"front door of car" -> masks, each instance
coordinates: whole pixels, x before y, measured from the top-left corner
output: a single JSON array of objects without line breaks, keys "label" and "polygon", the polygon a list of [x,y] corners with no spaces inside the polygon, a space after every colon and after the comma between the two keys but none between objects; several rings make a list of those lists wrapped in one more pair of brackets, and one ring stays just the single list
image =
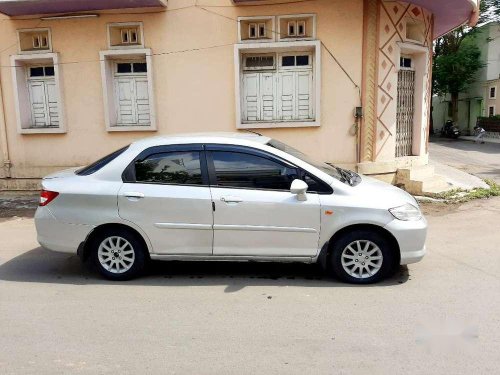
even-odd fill
[{"label": "front door of car", "polygon": [[118,200],[119,214],[123,219],[133,222],[143,230],[150,239],[155,254],[212,255],[213,228],[212,202],[206,169],[206,163],[202,145],[186,145],[177,147],[167,146],[154,147],[143,152],[126,170],[124,174],[124,183],[119,192]]},{"label": "front door of car", "polygon": [[210,173],[212,197],[215,205],[214,218],[214,238],[213,255],[272,257],[300,257],[317,255],[320,226],[320,202],[317,194],[307,194],[307,200],[301,201],[289,191],[292,181],[298,177],[298,168],[267,153],[250,148],[240,148],[227,146],[207,145],[207,160]]}]

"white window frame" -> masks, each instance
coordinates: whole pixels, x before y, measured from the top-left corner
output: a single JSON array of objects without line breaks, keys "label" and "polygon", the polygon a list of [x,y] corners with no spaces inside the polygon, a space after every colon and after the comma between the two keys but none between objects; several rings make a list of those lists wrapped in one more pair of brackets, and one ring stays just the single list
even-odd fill
[{"label": "white window frame", "polygon": [[[58,53],[47,53],[43,54],[38,53],[34,54],[11,55],[11,68],[13,84],[16,116],[17,128],[18,134],[62,133],[66,133],[66,125],[64,109],[64,100],[62,78],[59,68],[59,57]],[[59,127],[41,128],[32,127],[30,101],[27,82],[27,76],[26,67],[35,65],[54,65],[54,78],[56,87],[58,94],[58,109]]]},{"label": "white window frame", "polygon": [[[18,54],[25,54],[29,55],[34,54],[46,54],[52,52],[52,37],[50,28],[33,28],[29,29],[17,29],[17,36]],[[21,41],[24,37],[21,35],[24,33],[36,33],[40,33],[47,32],[48,44],[48,48],[42,48],[30,50],[25,51],[21,50]]]},{"label": "white window frame", "polygon": [[[258,23],[257,24],[258,38],[267,38],[266,22],[260,22]],[[261,28],[264,31],[262,32],[261,33]]]},{"label": "white window frame", "polygon": [[[488,117],[491,117],[496,115],[496,105],[489,105],[488,108],[488,114],[487,112]],[[493,113],[494,114],[490,115],[490,109],[493,108]]]},{"label": "white window frame", "polygon": [[[271,70],[275,70],[277,65],[276,64],[276,54],[274,53],[247,53],[243,55],[242,56],[242,70],[245,71],[254,71]],[[246,67],[245,65],[245,61],[246,57],[250,57],[253,56],[257,56],[255,57],[262,56],[273,56],[273,65],[271,66],[257,67]]]},{"label": "white window frame", "polygon": [[[303,52],[291,51],[289,52],[284,52],[278,53],[277,60],[278,58],[278,66],[280,70],[287,70],[289,69],[294,70],[298,68],[302,69],[307,70],[313,69],[314,63],[314,61],[313,52],[307,51]],[[283,66],[282,63],[282,57],[285,56],[303,56],[305,55],[309,56],[309,64],[307,65],[299,66],[301,65],[287,66]]]},{"label": "white window frame", "polygon": [[[131,75],[135,76],[140,75],[147,76],[147,72],[140,72],[122,73],[118,73],[117,70],[117,64],[122,63],[127,63],[131,64],[136,63],[146,63],[147,65],[147,61],[145,59],[135,58],[137,59],[121,60],[117,60],[113,61],[114,65],[113,70],[113,74],[116,76],[131,76]],[[132,68],[133,70],[133,65]]]},{"label": "white window frame", "polygon": [[[144,34],[143,27],[143,22],[121,22],[117,23],[107,23],[107,44],[109,49],[139,49],[144,48],[145,44]],[[127,29],[127,32],[129,31],[128,29],[137,28],[138,32],[138,36],[140,40],[140,43],[128,44],[115,45],[111,45],[111,28]],[[122,30],[120,30],[120,39],[122,36]]]},{"label": "white window frame", "polygon": [[[139,27],[135,26],[136,27],[120,28],[121,40],[121,44],[124,45],[132,45],[136,46],[138,45],[137,41],[138,39],[138,35],[140,38],[140,31]],[[135,34],[135,40],[133,43],[132,38],[132,32],[136,33]],[[124,41],[124,35],[126,35],[126,41]]]},{"label": "white window frame", "polygon": [[[307,24],[305,20],[299,20],[298,22],[297,20],[296,31],[296,36],[299,37],[304,37],[306,36],[306,32]],[[302,26],[303,32],[304,33],[300,33],[299,30],[299,26]]]},{"label": "white window frame", "polygon": [[[248,32],[249,36],[249,39],[258,39],[259,37],[258,28],[258,24],[253,22],[252,22],[248,24],[248,28],[249,28]],[[252,36],[252,31],[251,33],[252,27],[254,30],[254,36]]]},{"label": "white window frame", "polygon": [[[297,36],[297,21],[295,20],[290,20],[288,21],[287,22],[287,36],[288,38]],[[293,33],[290,31],[293,26]]]},{"label": "white window frame", "polygon": [[[414,61],[414,57],[411,55],[405,54],[401,54],[400,56],[399,65],[398,71],[399,70],[414,70],[414,65],[415,65]],[[411,66],[409,67],[405,67],[401,66],[401,62],[400,61],[402,59],[407,59],[411,60]]]},{"label": "white window frame", "polygon": [[[155,102],[153,83],[152,53],[151,49],[125,49],[123,50],[112,50],[100,51],[102,85],[106,131],[111,132],[144,131],[157,131],[156,121]],[[150,125],[141,125],[117,126],[117,115],[115,109],[115,94],[114,83],[116,60],[124,60],[124,62],[129,62],[129,60],[145,60],[147,65],[148,94],[149,98],[150,118]]]},{"label": "white window frame", "polygon": [[[297,41],[288,43],[278,42],[270,43],[236,44],[234,48],[235,80],[236,129],[281,128],[316,127],[320,127],[321,107],[321,45],[320,41]],[[315,55],[312,62],[314,89],[313,87],[314,121],[263,121],[247,123],[242,121],[241,85],[242,59],[242,54],[249,54],[282,53],[301,54],[302,51]]]},{"label": "white window frame", "polygon": [[[241,43],[258,43],[256,42],[265,43],[276,42],[276,37],[275,16],[248,16],[246,17],[238,17],[238,42]],[[241,31],[242,25],[242,21],[255,21],[250,23],[256,24],[257,37],[243,40]],[[261,24],[265,24],[269,21],[271,21],[271,30],[266,29],[264,37],[259,35],[259,28]]]},{"label": "white window frame", "polygon": [[[496,99],[497,97],[497,87],[496,85],[494,86],[489,86],[488,91],[488,98],[491,99]],[[495,92],[494,96],[491,96],[491,91],[492,87],[494,90],[494,94]]]},{"label": "white window frame", "polygon": [[[293,41],[312,40],[316,40],[316,28],[317,24],[316,19],[316,14],[293,14],[291,15],[282,15],[277,17],[278,32],[277,30],[278,41]],[[297,19],[304,19],[304,18],[312,20],[312,36],[309,37],[305,36],[301,36],[297,35],[298,29],[298,24]],[[295,20],[295,36],[288,36],[288,28],[289,22]],[[286,19],[287,30],[281,30],[281,19]],[[306,24],[304,28],[304,33],[306,32],[307,26]]]}]

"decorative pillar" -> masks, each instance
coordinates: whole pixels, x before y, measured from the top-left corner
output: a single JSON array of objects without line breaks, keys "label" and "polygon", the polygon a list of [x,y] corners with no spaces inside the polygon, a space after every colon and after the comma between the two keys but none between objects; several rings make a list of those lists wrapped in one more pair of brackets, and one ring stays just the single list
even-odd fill
[{"label": "decorative pillar", "polygon": [[375,157],[375,149],[377,122],[377,102],[378,68],[378,45],[379,5],[379,0],[364,0],[363,11],[363,36],[362,91],[362,102],[364,113],[359,133],[359,162],[367,162],[374,161]]}]

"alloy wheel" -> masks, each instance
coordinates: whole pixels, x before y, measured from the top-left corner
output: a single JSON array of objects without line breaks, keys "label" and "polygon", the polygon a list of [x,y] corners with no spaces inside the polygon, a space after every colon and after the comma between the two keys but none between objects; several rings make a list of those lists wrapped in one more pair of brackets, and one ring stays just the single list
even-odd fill
[{"label": "alloy wheel", "polygon": [[134,263],[135,259],[135,252],[133,246],[125,238],[118,236],[112,236],[104,239],[99,246],[97,256],[98,254],[98,259],[101,266],[108,271],[115,274],[121,274],[130,270]]},{"label": "alloy wheel", "polygon": [[376,275],[381,269],[383,261],[383,255],[381,250],[374,242],[367,240],[356,240],[347,245],[342,252],[341,257],[341,263],[345,272],[352,277],[359,279],[365,279]]}]

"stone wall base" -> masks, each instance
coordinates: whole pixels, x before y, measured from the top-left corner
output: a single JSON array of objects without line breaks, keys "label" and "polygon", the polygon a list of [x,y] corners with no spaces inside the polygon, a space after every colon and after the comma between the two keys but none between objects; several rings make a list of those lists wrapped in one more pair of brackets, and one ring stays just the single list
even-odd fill
[{"label": "stone wall base", "polygon": [[9,178],[0,178],[0,191],[37,191],[41,189],[41,179],[31,179]]}]

